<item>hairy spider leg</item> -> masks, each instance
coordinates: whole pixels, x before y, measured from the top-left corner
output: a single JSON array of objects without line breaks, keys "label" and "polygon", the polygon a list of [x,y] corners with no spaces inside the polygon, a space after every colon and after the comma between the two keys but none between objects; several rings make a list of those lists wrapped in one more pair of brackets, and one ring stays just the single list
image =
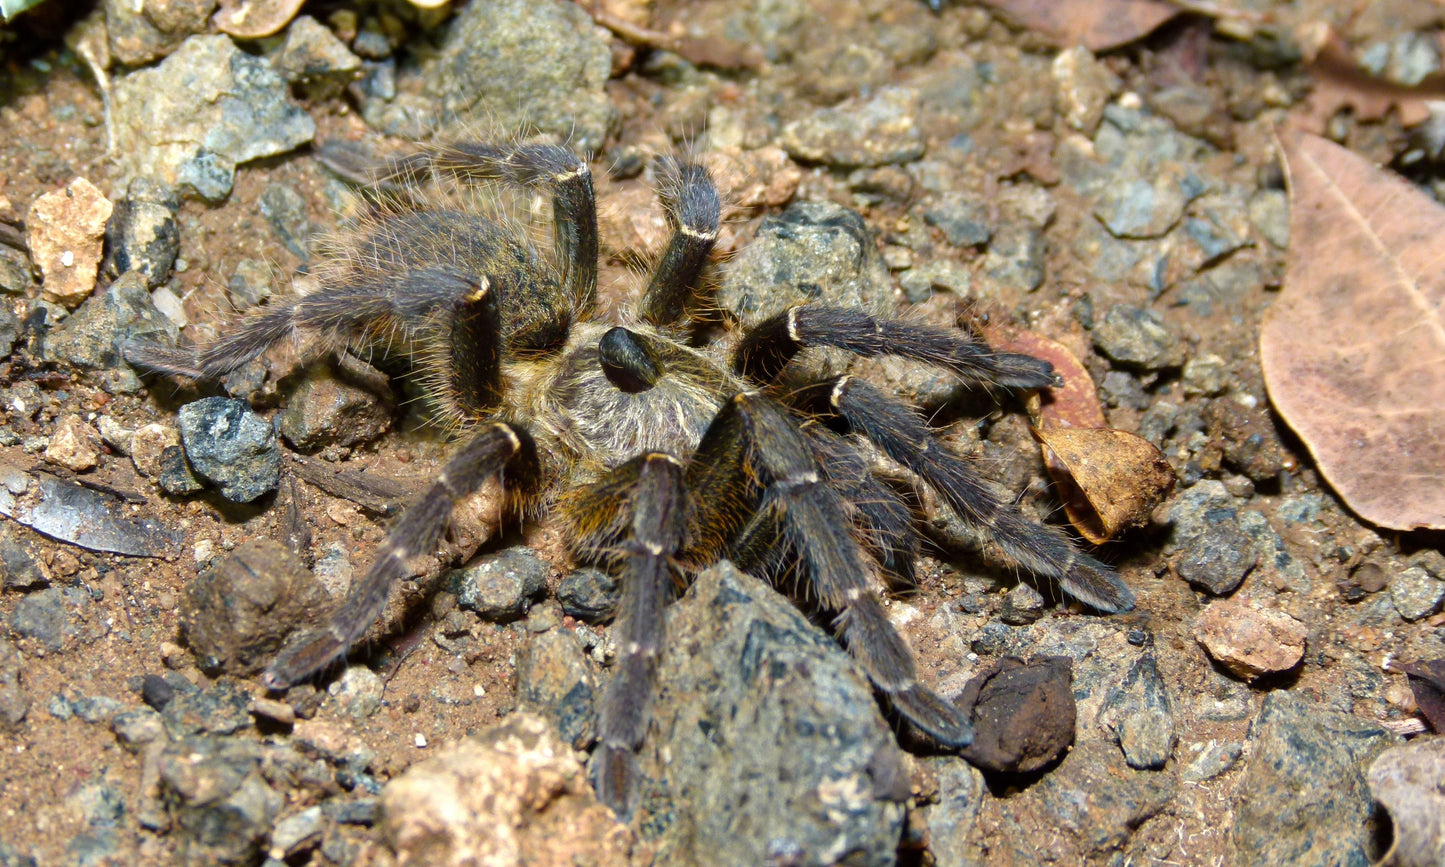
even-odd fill
[{"label": "hairy spider leg", "polygon": [[481,428],[445,465],[441,473],[413,505],[393,524],[368,573],[352,586],[326,627],[294,636],[272,662],[261,678],[269,689],[280,690],[312,676],[340,658],[379,617],[393,585],[410,573],[408,563],[412,557],[434,551],[456,503],[496,477],[510,488],[523,490],[536,483],[536,451],[531,436],[521,426],[494,422]]},{"label": "hairy spider leg", "polygon": [[736,349],[733,361],[735,371],[763,384],[774,382],[788,362],[803,348],[814,346],[836,347],[864,357],[891,355],[923,361],[951,371],[965,381],[981,385],[1020,388],[1036,388],[1062,384],[1049,363],[1028,355],[998,351],[970,335],[917,324],[876,318],[862,311],[812,304],[795,306],[771,317],[749,330]]},{"label": "hairy spider leg", "polygon": [[692,163],[666,160],[661,163],[659,194],[673,232],[642,298],[640,312],[644,321],[657,326],[673,325],[685,316],[688,304],[694,295],[698,281],[718,236],[721,207],[716,187],[705,167]]},{"label": "hairy spider leg", "polygon": [[966,524],[983,531],[1010,557],[1030,573],[1056,581],[1067,594],[1101,611],[1113,614],[1133,608],[1135,596],[1108,566],[1077,550],[1061,529],[1029,520],[1017,505],[994,496],[969,463],[938,441],[909,407],[861,378],[845,376],[815,384],[799,392],[798,397],[811,409],[837,418],[878,446],[885,454],[923,479]]},{"label": "hairy spider leg", "polygon": [[794,554],[798,568],[822,606],[838,614],[836,622],[845,644],[869,678],[912,725],[945,746],[960,747],[972,742],[973,730],[957,709],[918,681],[912,649],[890,623],[883,608],[876,566],[855,537],[853,520],[838,492],[823,478],[808,439],[793,416],[774,400],[756,392],[743,392],[725,404],[689,463],[688,480],[695,508],[693,525],[705,539],[712,524],[737,527],[731,548],[745,568],[765,566],[777,561],[753,556],[761,549],[775,550],[779,543]]}]

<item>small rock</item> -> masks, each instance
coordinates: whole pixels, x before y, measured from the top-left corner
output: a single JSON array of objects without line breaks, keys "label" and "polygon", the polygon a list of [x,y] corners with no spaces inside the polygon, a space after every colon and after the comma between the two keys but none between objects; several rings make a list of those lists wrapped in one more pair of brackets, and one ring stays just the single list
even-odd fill
[{"label": "small rock", "polygon": [[1035,621],[1043,614],[1047,602],[1032,585],[1026,582],[1020,582],[1006,594],[998,616],[1005,623],[1015,626],[1026,625]]},{"label": "small rock", "polygon": [[253,539],[238,546],[231,554],[201,574],[187,589],[181,608],[182,629],[188,644],[195,651],[202,669],[244,675],[254,674],[268,663],[292,631],[329,608],[329,598],[316,580],[283,545],[267,539]]},{"label": "small rock", "polygon": [[449,583],[461,606],[473,610],[483,619],[505,622],[517,619],[525,614],[531,603],[545,588],[550,565],[530,549],[518,546],[480,557],[474,563],[452,572]]},{"label": "small rock", "polygon": [[1205,218],[1191,217],[1184,220],[1183,232],[1198,245],[1205,263],[1213,263],[1244,246],[1246,240],[1225,222],[1207,214]]},{"label": "small rock", "polygon": [[80,367],[105,369],[118,368],[133,376],[124,359],[125,345],[132,340],[169,346],[176,345],[178,330],[174,323],[155,306],[153,296],[146,291],[144,277],[138,271],[129,271],[117,278],[100,297],[91,297],[47,335],[42,354],[47,360],[67,362]]},{"label": "small rock", "polygon": [[106,230],[108,250],[108,270],[117,276],[132,271],[140,272],[148,289],[154,289],[165,284],[169,278],[180,248],[180,238],[176,215],[179,204],[174,192],[148,177],[137,177],[130,182],[125,196],[116,206]]},{"label": "small rock", "polygon": [[876,166],[912,162],[925,153],[925,142],[918,124],[920,97],[915,90],[886,86],[870,98],[857,97],[830,108],[821,109],[784,127],[779,141],[794,159],[839,167]]},{"label": "small rock", "polygon": [[267,184],[260,198],[259,209],[279,240],[304,263],[310,260],[313,238],[323,230],[309,220],[305,198],[291,186],[283,183]]},{"label": "small rock", "polygon": [[188,35],[207,32],[210,16],[217,4],[212,0],[180,0],[150,6],[130,3],[125,0],[106,0],[103,4],[105,27],[109,50],[114,59],[125,66],[139,67],[164,57],[175,49]]},{"label": "small rock", "polygon": [[1056,86],[1057,103],[1065,121],[1071,128],[1088,136],[1093,135],[1102,119],[1106,103],[1121,86],[1119,79],[1108,67],[1098,61],[1089,50],[1080,45],[1060,52],[1053,61],[1052,72]]},{"label": "small rock", "polygon": [[205,488],[205,483],[196,476],[187,460],[183,447],[178,444],[164,447],[160,457],[160,470],[156,480],[161,489],[171,495],[182,496],[199,492]]},{"label": "small rock", "polygon": [[326,364],[309,368],[307,377],[287,400],[285,410],[280,414],[278,426],[281,435],[298,450],[308,452],[334,445],[348,447],[375,440],[390,428],[392,414],[372,393],[335,378]]},{"label": "small rock", "polygon": [[178,855],[188,864],[247,864],[258,859],[284,799],[267,784],[260,769],[264,748],[255,742],[218,736],[197,736],[174,742],[163,750],[158,763],[162,797],[172,818],[171,837],[177,841]]},{"label": "small rock", "polygon": [[273,67],[290,82],[301,87],[310,98],[323,99],[339,95],[346,85],[360,78],[362,71],[362,60],[354,54],[326,27],[308,15],[301,15],[292,21],[286,30],[285,40],[273,60]]},{"label": "small rock", "polygon": [[556,594],[565,614],[586,622],[596,624],[610,619],[614,614],[621,592],[620,582],[613,575],[600,569],[583,567],[574,570],[562,578]]},{"label": "small rock", "polygon": [[1270,414],[1264,406],[1247,406],[1234,399],[1210,400],[1205,409],[1211,440],[1221,446],[1226,464],[1258,483],[1275,479],[1284,468],[1284,453]]},{"label": "small rock", "polygon": [[1195,621],[1194,636],[1213,658],[1237,676],[1251,680],[1266,674],[1287,671],[1299,663],[1304,654],[1307,630],[1304,625],[1284,612],[1257,608],[1246,600],[1229,599],[1211,602]]},{"label": "small rock", "polygon": [[1232,837],[1236,863],[1280,865],[1286,867],[1327,864],[1367,866],[1373,862],[1372,820],[1376,810],[1365,780],[1365,768],[1380,751],[1398,742],[1398,738],[1371,720],[1323,709],[1287,690],[1267,694],[1250,729],[1251,757],[1239,782]]},{"label": "small rock", "polygon": [[228,682],[221,682],[207,689],[195,689],[178,692],[160,714],[170,737],[177,739],[196,734],[228,735],[252,727],[252,721],[249,711],[251,696],[238,687]]},{"label": "small rock", "polygon": [[99,464],[101,441],[99,433],[76,414],[72,413],[60,420],[54,429],[44,455],[46,460],[75,472],[82,472],[92,469]]},{"label": "small rock", "polygon": [[65,591],[59,588],[51,587],[24,596],[16,604],[10,618],[10,628],[15,634],[38,641],[48,651],[60,651],[65,645],[68,638],[76,634],[77,628],[73,620]]},{"label": "small rock", "polygon": [[1258,552],[1252,539],[1240,529],[1237,523],[1238,513],[1231,509],[1215,509],[1206,516],[1207,520],[1215,520],[1203,532],[1189,538],[1181,547],[1181,554],[1176,566],[1177,573],[1191,584],[1217,596],[1227,595],[1235,590],[1258,561]]},{"label": "small rock", "polygon": [[1175,174],[1165,173],[1151,179],[1142,177],[1121,177],[1107,187],[1094,207],[1094,213],[1113,236],[1120,238],[1160,238],[1178,223],[1191,196]]},{"label": "small rock", "polygon": [[1288,195],[1284,190],[1267,189],[1256,192],[1248,202],[1248,213],[1250,221],[1259,232],[1270,244],[1279,249],[1287,249],[1289,242],[1289,216]]},{"label": "small rock", "polygon": [[279,820],[271,831],[268,856],[277,861],[283,861],[318,845],[326,825],[321,806],[313,806]]},{"label": "small rock", "polygon": [[516,669],[517,701],[520,708],[537,713],[547,719],[566,742],[576,749],[586,749],[596,738],[594,703],[596,683],[582,649],[575,636],[566,629],[553,629],[531,637],[523,654],[519,656]]},{"label": "small rock", "polygon": [[274,429],[243,401],[212,396],[187,404],[178,411],[179,431],[188,461],[199,475],[220,486],[222,495],[233,502],[248,503],[276,488],[279,482],[280,454],[276,444]]},{"label": "small rock", "polygon": [[1400,616],[1407,621],[1420,620],[1438,611],[1445,600],[1445,581],[1437,580],[1421,567],[1413,566],[1397,571],[1389,580],[1391,599]]},{"label": "small rock", "polygon": [[242,259],[237,262],[235,270],[227,285],[228,296],[236,310],[241,311],[248,310],[257,306],[272,295],[272,272],[265,262],[254,259]]},{"label": "small rock", "polygon": [[381,707],[386,683],[375,672],[363,665],[352,665],[347,667],[341,677],[327,687],[327,694],[336,700],[341,710],[360,722],[371,716]]},{"label": "small rock", "polygon": [[1154,311],[1125,304],[1116,304],[1108,310],[1102,320],[1095,324],[1092,337],[1095,345],[1113,361],[1154,370],[1177,366],[1183,361],[1176,336],[1167,327],[1162,317]]},{"label": "small rock", "polygon": [[978,836],[974,832],[980,810],[988,796],[982,773],[967,763],[951,757],[928,757],[914,759],[933,770],[938,780],[938,801],[922,809],[930,840],[929,849],[939,867],[973,867],[985,863]]},{"label": "small rock", "polygon": [[31,702],[21,683],[22,675],[22,656],[10,641],[0,638],[0,733],[15,733],[19,730],[28,713]]},{"label": "small rock", "polygon": [[435,867],[460,867],[477,864],[588,864],[600,867],[626,867],[632,834],[593,795],[582,766],[544,719],[527,713],[514,713],[500,724],[445,748],[413,765],[387,784],[382,793],[382,832],[401,864],[426,864]]},{"label": "small rock", "polygon": [[0,569],[3,569],[4,588],[27,591],[48,585],[49,580],[36,561],[27,546],[16,538],[9,523],[0,525]]},{"label": "small rock", "polygon": [[1229,373],[1227,363],[1223,358],[1213,354],[1203,354],[1189,358],[1185,363],[1182,374],[1182,382],[1186,394],[1199,394],[1211,396],[1220,394],[1227,386]]},{"label": "small rock", "polygon": [[944,193],[923,213],[924,221],[940,230],[951,245],[958,247],[980,246],[987,243],[993,236],[994,230],[988,209],[972,197],[959,193]]},{"label": "small rock", "polygon": [[160,714],[150,708],[137,708],[115,714],[111,720],[111,727],[121,745],[132,753],[139,753],[149,744],[166,739],[166,733]]},{"label": "small rock", "polygon": [[1238,742],[1229,741],[1221,742],[1211,741],[1200,754],[1181,774],[1181,781],[1188,783],[1200,783],[1214,778],[1228,771],[1242,755],[1243,745]]},{"label": "small rock", "polygon": [[136,429],[131,439],[130,457],[137,471],[147,478],[157,481],[162,471],[162,454],[167,447],[180,447],[180,434],[174,427],[157,423],[149,423]]},{"label": "small rock", "polygon": [[967,709],[975,731],[974,742],[959,752],[969,762],[982,769],[1005,773],[1031,773],[1049,765],[1068,749],[1075,736],[1076,709],[1072,688],[1072,667],[1070,658],[1054,656],[1027,662],[1015,657],[1006,657],[994,666],[971,679],[955,703]]},{"label": "small rock", "polygon": [[88,723],[110,723],[116,715],[124,709],[124,705],[118,700],[105,696],[82,696],[72,701],[71,706],[76,716]]},{"label": "small rock", "polygon": [[25,218],[28,248],[33,261],[44,276],[42,297],[72,310],[91,293],[95,286],[103,245],[105,227],[114,207],[101,191],[84,178],[78,178],[61,191],[44,194],[35,200]]},{"label": "small rock", "polygon": [[956,263],[948,260],[936,260],[914,267],[908,268],[899,275],[899,283],[907,300],[911,303],[923,303],[930,298],[935,290],[946,291],[963,298],[969,297],[972,283],[971,271]]},{"label": "small rock", "polygon": [[1175,736],[1172,705],[1153,653],[1145,651],[1132,667],[1126,680],[1106,697],[1099,721],[1115,733],[1129,767],[1139,769],[1162,769],[1172,754]]},{"label": "small rock", "polygon": [[1047,254],[1047,242],[1042,232],[1032,228],[1014,225],[1003,227],[992,240],[983,261],[982,272],[989,280],[1008,288],[1032,291],[1042,285],[1045,275],[1045,262]]}]

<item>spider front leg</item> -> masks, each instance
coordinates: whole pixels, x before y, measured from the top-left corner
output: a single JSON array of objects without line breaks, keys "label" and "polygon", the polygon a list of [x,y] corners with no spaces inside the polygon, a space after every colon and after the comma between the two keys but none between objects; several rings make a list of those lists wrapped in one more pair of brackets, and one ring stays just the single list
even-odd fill
[{"label": "spider front leg", "polygon": [[619,652],[614,673],[602,701],[595,783],[600,800],[622,816],[627,813],[634,786],[634,755],[646,735],[656,667],[664,631],[663,611],[677,581],[675,558],[683,544],[687,511],[682,462],[666,453],[650,453],[634,459],[611,471],[604,479],[569,496],[566,508],[577,541],[574,545],[583,556],[618,561],[623,590],[613,633]]},{"label": "spider front leg", "polygon": [[1134,606],[1134,595],[1109,567],[1077,550],[1060,529],[1030,520],[1016,505],[995,497],[968,463],[937,440],[909,407],[864,380],[848,375],[816,384],[799,392],[798,397],[810,410],[839,419],[879,447],[885,454],[923,479],[963,521],[986,534],[1010,557],[1032,574],[1055,580],[1070,596],[1109,614],[1128,610]]},{"label": "spider front leg", "polygon": [[960,711],[918,681],[913,652],[888,619],[882,604],[876,565],[855,536],[854,518],[833,486],[823,478],[808,437],[800,430],[798,421],[778,404],[757,392],[743,392],[727,403],[706,433],[689,465],[688,482],[695,506],[694,537],[716,544],[723,534],[743,564],[770,571],[781,564],[780,549],[794,562],[823,607],[838,613],[837,622],[845,644],[871,680],[910,723],[945,746],[960,747],[972,742],[973,730]]},{"label": "spider front leg", "polygon": [[665,207],[673,233],[649,283],[641,304],[641,312],[645,321],[658,326],[672,325],[682,318],[718,236],[721,207],[715,184],[705,168],[697,164],[667,160],[662,165],[659,195]]},{"label": "spider front leg", "polygon": [[332,664],[356,643],[381,613],[392,586],[408,574],[408,563],[413,556],[433,552],[456,504],[494,478],[507,487],[526,489],[536,484],[537,456],[532,438],[521,426],[494,422],[481,428],[445,465],[441,473],[414,504],[393,524],[368,573],[353,585],[324,628],[295,636],[263,673],[263,681],[269,689],[280,690],[308,678]]}]

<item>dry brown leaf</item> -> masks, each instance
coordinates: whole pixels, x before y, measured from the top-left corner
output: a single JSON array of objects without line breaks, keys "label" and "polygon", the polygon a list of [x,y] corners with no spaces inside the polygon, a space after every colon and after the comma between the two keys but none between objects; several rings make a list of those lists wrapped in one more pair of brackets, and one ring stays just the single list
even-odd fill
[{"label": "dry brown leaf", "polygon": [[1127,527],[1145,525],[1154,510],[1172,490],[1176,480],[1173,470],[1155,445],[1130,432],[1108,428],[1046,428],[1033,431],[1044,447],[1049,471],[1059,489],[1065,513],[1075,528],[1092,544],[1102,544]]},{"label": "dry brown leaf", "polygon": [[1156,0],[984,0],[985,4],[1014,26],[1039,33],[1053,45],[1066,48],[1081,45],[1096,53],[1118,47],[1147,35],[1182,11],[1178,6]]},{"label": "dry brown leaf", "polygon": [[1339,37],[1330,33],[1309,65],[1313,86],[1309,97],[1291,113],[1293,125],[1311,132],[1322,132],[1330,117],[1343,108],[1350,107],[1358,119],[1375,120],[1383,118],[1393,107],[1398,109],[1401,121],[1406,126],[1416,126],[1428,117],[1427,101],[1445,98],[1445,73],[1433,73],[1415,86],[1406,86],[1383,79],[1362,68]]},{"label": "dry brown leaf", "polygon": [[290,22],[300,10],[303,0],[221,0],[219,9],[211,19],[220,31],[241,39],[256,39],[276,34]]},{"label": "dry brown leaf", "polygon": [[1065,384],[1028,397],[1027,404],[1035,436],[1040,442],[1047,469],[1055,482],[1067,517],[1078,532],[1093,544],[1102,544],[1127,527],[1142,525],[1175,484],[1174,472],[1156,446],[1130,432],[1109,428],[1092,379],[1078,358],[1065,345],[1030,331],[1017,331],[989,340],[993,344],[1010,351],[1026,353],[1050,362]]},{"label": "dry brown leaf", "polygon": [[1321,137],[1299,133],[1284,142],[1291,203],[1291,240],[1284,291],[1266,314],[1261,335],[1261,358],[1268,391],[1275,407],[1306,444],[1327,480],[1354,511],[1367,521],[1390,529],[1445,528],[1445,347],[1445,210],[1405,181]]}]

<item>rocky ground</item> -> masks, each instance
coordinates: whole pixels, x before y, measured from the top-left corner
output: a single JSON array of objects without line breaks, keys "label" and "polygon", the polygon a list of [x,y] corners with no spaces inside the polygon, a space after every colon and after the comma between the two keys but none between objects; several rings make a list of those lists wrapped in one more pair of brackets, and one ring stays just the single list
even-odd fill
[{"label": "rocky ground", "polygon": [[[275,36],[218,33],[205,0],[86,7],[53,0],[0,31],[0,486],[0,710],[0,864],[545,864],[1373,864],[1393,834],[1364,777],[1373,760],[1421,728],[1405,677],[1388,663],[1445,657],[1445,566],[1439,535],[1383,533],[1353,518],[1270,407],[1257,358],[1258,323],[1279,289],[1290,232],[1276,133],[1311,91],[1298,40],[1309,24],[1332,25],[1355,53],[1406,84],[1440,70],[1441,6],[1425,2],[1237,4],[1232,18],[1178,17],[1151,36],[1110,51],[1060,50],[977,5],[899,0],[604,3],[594,10],[553,0],[489,0],[434,10],[387,3],[310,6]],[[585,772],[600,685],[608,678],[611,578],[569,562],[554,524],[512,522],[486,539],[485,501],[469,512],[340,672],[315,684],[269,694],[256,676],[286,626],[324,609],[370,561],[390,516],[431,478],[449,448],[407,383],[356,385],[356,371],[281,355],[209,387],[136,374],[119,355],[125,339],[206,341],[233,315],[312,279],[325,232],[355,224],[357,194],[317,159],[322,142],[387,147],[524,129],[563,140],[592,157],[603,215],[604,307],[625,308],[667,232],[653,195],[659,154],[694,152],[712,168],[728,200],[710,341],[796,301],[820,298],[941,324],[1021,328],[1053,338],[1085,362],[1113,427],[1138,433],[1163,451],[1179,486],[1149,523],[1100,549],[1139,596],[1133,612],[1105,617],[1036,589],[995,558],[935,546],[888,612],[916,649],[926,680],[947,697],[1010,656],[1042,662],[1073,680],[1074,744],[1063,758],[1025,776],[985,772],[902,731],[819,619],[726,564],[706,572],[672,611],[638,806],[626,827],[594,800]],[[921,365],[870,360],[854,370],[921,404],[948,440],[1039,517],[1057,511],[1020,407],[992,405]],[[1330,136],[1383,163],[1406,147],[1398,119],[1362,120],[1345,111],[1327,119]]]}]

